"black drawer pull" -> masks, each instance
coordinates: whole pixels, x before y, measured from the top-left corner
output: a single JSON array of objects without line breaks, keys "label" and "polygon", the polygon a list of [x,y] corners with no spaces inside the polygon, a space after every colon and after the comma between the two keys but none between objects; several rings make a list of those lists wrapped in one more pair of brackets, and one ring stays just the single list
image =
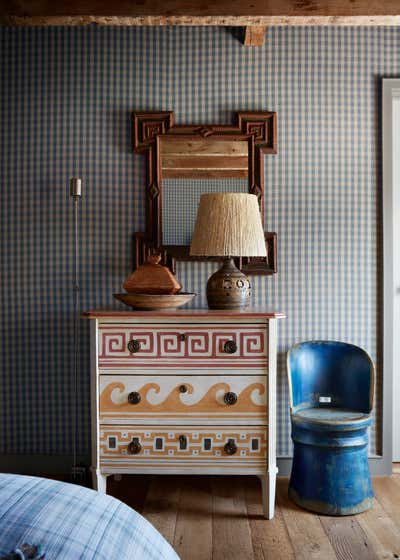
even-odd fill
[{"label": "black drawer pull", "polygon": [[138,352],[140,350],[141,346],[140,341],[138,340],[133,339],[129,341],[127,347],[129,351],[129,352],[134,353]]},{"label": "black drawer pull", "polygon": [[142,448],[142,447],[139,441],[139,438],[135,437],[133,437],[131,442],[128,446],[128,452],[131,454],[139,454]]},{"label": "black drawer pull", "polygon": [[180,435],[179,438],[179,449],[182,450],[186,450],[187,446],[187,437],[184,435]]},{"label": "black drawer pull", "polygon": [[182,393],[186,393],[188,392],[188,388],[187,385],[183,384],[179,386],[179,392]]},{"label": "black drawer pull", "polygon": [[228,439],[228,442],[225,444],[224,449],[225,453],[229,455],[234,455],[237,451],[237,447],[235,443],[234,439]]},{"label": "black drawer pull", "polygon": [[128,394],[128,401],[129,403],[134,405],[139,404],[141,400],[141,396],[139,392],[138,392],[135,391]]},{"label": "black drawer pull", "polygon": [[236,342],[232,340],[229,340],[224,343],[224,352],[228,354],[233,354],[237,352],[237,346]]},{"label": "black drawer pull", "polygon": [[232,392],[226,392],[224,396],[224,400],[225,404],[230,406],[236,404],[238,399],[236,393]]},{"label": "black drawer pull", "polygon": [[181,333],[180,336],[180,341],[185,341],[187,337],[185,333]]}]

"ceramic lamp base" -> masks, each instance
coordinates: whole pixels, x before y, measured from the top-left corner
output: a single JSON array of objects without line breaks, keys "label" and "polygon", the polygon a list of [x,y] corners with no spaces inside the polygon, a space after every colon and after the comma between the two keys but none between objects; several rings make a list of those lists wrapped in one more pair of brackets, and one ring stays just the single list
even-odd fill
[{"label": "ceramic lamp base", "polygon": [[251,285],[248,277],[239,270],[234,263],[232,258],[225,259],[222,267],[209,278],[207,285],[207,295],[208,307],[211,309],[225,309],[238,310],[247,308],[250,304],[251,290]]}]

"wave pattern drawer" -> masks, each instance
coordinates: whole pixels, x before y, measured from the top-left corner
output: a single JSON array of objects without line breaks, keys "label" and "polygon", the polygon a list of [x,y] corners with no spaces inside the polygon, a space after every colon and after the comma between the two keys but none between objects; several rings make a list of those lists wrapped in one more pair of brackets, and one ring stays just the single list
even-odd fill
[{"label": "wave pattern drawer", "polygon": [[265,367],[267,358],[267,329],[265,325],[175,325],[171,326],[163,325],[146,326],[140,325],[104,325],[100,326],[98,342],[99,347],[98,362],[100,368],[120,368],[132,367],[136,368],[153,366],[162,367],[191,367],[206,368],[215,367],[236,368]]},{"label": "wave pattern drawer", "polygon": [[223,375],[201,375],[201,370],[188,375],[182,373],[178,375],[100,375],[100,389],[99,414],[101,423],[138,423],[157,424],[165,420],[171,423],[199,423],[204,424],[216,422],[230,423],[267,424],[266,390],[267,378],[266,372],[261,370],[255,375],[232,375],[227,372]]},{"label": "wave pattern drawer", "polygon": [[204,467],[220,465],[227,465],[240,467],[247,466],[262,466],[265,470],[267,450],[267,440],[265,428],[230,427],[212,426],[205,428],[166,426],[161,427],[123,426],[101,426],[100,431],[100,462],[103,467],[114,467],[127,468],[137,465],[143,465],[169,468],[174,465],[195,465]]}]

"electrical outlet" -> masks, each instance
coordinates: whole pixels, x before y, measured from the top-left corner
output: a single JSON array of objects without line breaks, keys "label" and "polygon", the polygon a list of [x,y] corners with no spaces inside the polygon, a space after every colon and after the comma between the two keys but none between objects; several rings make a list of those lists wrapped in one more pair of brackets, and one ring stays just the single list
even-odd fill
[{"label": "electrical outlet", "polygon": [[71,470],[71,481],[72,483],[80,485],[85,486],[87,481],[87,470],[85,466],[73,466]]}]

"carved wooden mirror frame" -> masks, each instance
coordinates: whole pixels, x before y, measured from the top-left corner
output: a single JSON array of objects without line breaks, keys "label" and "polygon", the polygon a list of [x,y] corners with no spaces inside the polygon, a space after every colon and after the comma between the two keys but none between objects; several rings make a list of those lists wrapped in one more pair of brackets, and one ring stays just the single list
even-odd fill
[{"label": "carved wooden mirror frame", "polygon": [[[264,174],[263,154],[277,154],[277,137],[276,112],[237,112],[236,117],[236,124],[231,126],[207,125],[184,125],[174,126],[174,112],[164,112],[144,111],[133,113],[133,147],[135,153],[145,153],[146,160],[146,231],[134,233],[134,263],[135,269],[144,262],[149,254],[155,251],[160,252],[163,264],[175,272],[176,260],[218,260],[211,258],[190,257],[189,252],[190,246],[176,245],[163,245],[162,216],[162,171],[160,151],[160,143],[170,138],[173,140],[179,138],[190,140],[202,139],[235,141],[239,140],[248,142],[248,172],[249,192],[258,196],[261,214],[263,218]],[[277,252],[276,233],[266,231],[267,258],[245,257],[237,259],[237,266],[247,274],[272,275],[277,271]]]}]

